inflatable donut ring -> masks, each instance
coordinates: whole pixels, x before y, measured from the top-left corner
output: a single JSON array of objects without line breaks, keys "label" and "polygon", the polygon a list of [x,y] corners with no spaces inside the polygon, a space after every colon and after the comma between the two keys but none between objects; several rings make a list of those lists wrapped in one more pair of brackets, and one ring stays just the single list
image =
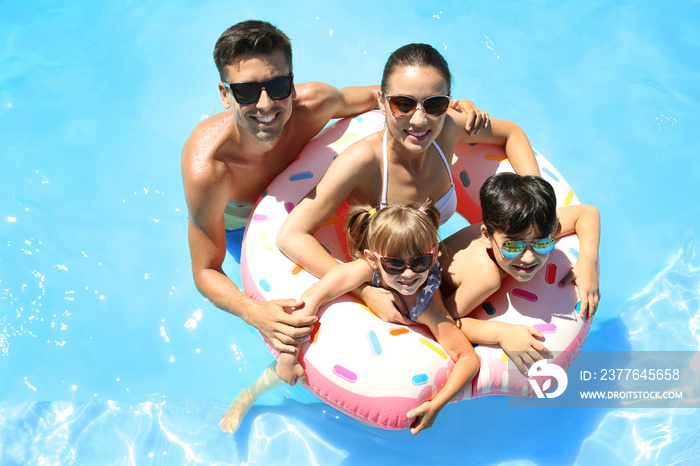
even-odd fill
[{"label": "inflatable donut ring", "polygon": [[[387,429],[406,429],[414,420],[406,417],[407,412],[432,396],[445,382],[449,371],[454,364],[430,333],[420,326],[405,326],[384,322],[359,301],[346,295],[322,307],[310,341],[302,345],[300,360],[307,377],[307,388],[326,403],[367,424]],[[352,143],[384,127],[384,117],[379,111],[336,122],[307,144],[298,158],[272,182],[255,207],[244,236],[241,272],[245,292],[258,301],[297,297],[319,280],[285,257],[276,247],[276,234],[290,211],[319,181],[334,158]],[[539,329],[545,336],[544,343],[554,354],[554,363],[567,370],[578,352],[588,331],[589,324],[578,315],[578,299],[574,285],[558,288],[557,283],[570,269],[577,257],[578,241],[574,235],[560,240],[545,265],[530,282],[520,283],[510,278],[505,280],[500,290],[471,313],[472,317],[529,325]],[[457,147],[451,171],[458,194],[458,212],[471,223],[480,222],[478,190],[489,175],[512,169],[501,147],[482,144],[464,144]],[[488,395],[534,396],[528,380],[517,371],[508,370],[507,357],[499,346],[478,345],[475,349],[482,363],[478,374],[454,400]],[[346,260],[344,222],[345,204],[314,236],[337,260]],[[579,202],[573,192],[553,166],[538,153],[536,157],[543,175],[554,186],[560,206]],[[267,342],[270,349],[277,357],[275,349]]]}]

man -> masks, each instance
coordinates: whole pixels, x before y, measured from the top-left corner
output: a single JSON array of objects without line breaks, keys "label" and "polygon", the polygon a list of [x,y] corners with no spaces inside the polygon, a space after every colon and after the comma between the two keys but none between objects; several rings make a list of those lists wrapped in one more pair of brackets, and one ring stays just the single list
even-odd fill
[{"label": "man", "polygon": [[[224,32],[215,44],[214,57],[222,81],[218,86],[223,106],[227,110],[205,120],[196,127],[184,145],[182,153],[182,174],[189,215],[188,235],[195,284],[199,291],[216,306],[243,319],[247,323],[257,328],[280,351],[295,352],[294,345],[306,340],[316,317],[300,317],[289,312],[301,302],[293,299],[260,302],[246,296],[224,273],[222,267],[227,248],[227,236],[231,253],[239,260],[242,234],[253,205],[269,183],[295,159],[307,142],[319,133],[331,119],[353,116],[375,108],[378,86],[337,88],[323,83],[313,82],[297,85],[293,84],[291,44],[288,37],[272,25],[263,21],[251,20],[236,24]],[[469,101],[461,101],[461,108],[470,114],[469,123],[476,131],[488,122],[488,116],[478,111]]]}]

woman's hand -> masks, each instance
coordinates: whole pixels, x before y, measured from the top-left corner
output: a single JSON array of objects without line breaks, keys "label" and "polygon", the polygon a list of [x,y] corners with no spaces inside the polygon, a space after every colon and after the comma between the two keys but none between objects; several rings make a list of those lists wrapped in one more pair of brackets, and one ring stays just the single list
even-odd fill
[{"label": "woman's hand", "polygon": [[463,99],[453,99],[450,104],[450,108],[457,109],[465,113],[466,117],[465,130],[471,135],[479,133],[481,129],[488,127],[490,120],[488,113],[481,111],[470,101]]}]

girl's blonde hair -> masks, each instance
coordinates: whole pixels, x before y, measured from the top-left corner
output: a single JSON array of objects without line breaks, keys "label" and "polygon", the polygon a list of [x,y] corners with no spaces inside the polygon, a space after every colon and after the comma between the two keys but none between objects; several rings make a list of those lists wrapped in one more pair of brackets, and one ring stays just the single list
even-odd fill
[{"label": "girl's blonde hair", "polygon": [[382,255],[390,256],[415,255],[422,254],[439,243],[438,232],[440,213],[435,207],[432,200],[428,199],[423,204],[415,203],[392,205],[379,210],[369,205],[356,205],[351,208],[348,215],[346,229],[347,234],[348,252],[354,260],[363,257],[364,248],[375,251]]}]

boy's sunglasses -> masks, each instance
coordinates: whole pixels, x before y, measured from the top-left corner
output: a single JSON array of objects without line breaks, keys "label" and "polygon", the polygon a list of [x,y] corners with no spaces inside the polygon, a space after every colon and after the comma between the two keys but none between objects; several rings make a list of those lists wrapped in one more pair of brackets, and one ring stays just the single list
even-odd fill
[{"label": "boy's sunglasses", "polygon": [[384,94],[389,103],[389,106],[394,117],[401,118],[410,117],[416,110],[419,104],[420,104],[425,114],[434,117],[438,117],[444,114],[449,107],[450,100],[450,96],[444,95],[437,95],[429,97],[420,102],[412,97],[403,95],[393,95],[391,96]]},{"label": "boy's sunglasses", "polygon": [[383,256],[372,250],[372,254],[379,259],[383,269],[388,275],[395,275],[402,274],[408,267],[415,273],[422,273],[429,269],[433,263],[433,248],[429,253],[421,255],[415,257],[408,263],[399,258]]},{"label": "boy's sunglasses", "polygon": [[552,238],[544,238],[542,239],[527,241],[505,241],[500,248],[503,256],[510,259],[518,256],[524,251],[528,243],[532,246],[532,248],[537,254],[546,255],[552,252],[555,246],[555,240]]},{"label": "boy's sunglasses", "polygon": [[241,105],[249,105],[258,102],[261,95],[262,89],[266,90],[268,96],[273,100],[282,100],[287,98],[292,94],[293,80],[293,72],[288,75],[275,78],[262,82],[255,82],[233,83],[223,82],[224,86],[231,91],[236,102]]}]

